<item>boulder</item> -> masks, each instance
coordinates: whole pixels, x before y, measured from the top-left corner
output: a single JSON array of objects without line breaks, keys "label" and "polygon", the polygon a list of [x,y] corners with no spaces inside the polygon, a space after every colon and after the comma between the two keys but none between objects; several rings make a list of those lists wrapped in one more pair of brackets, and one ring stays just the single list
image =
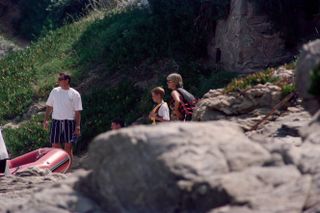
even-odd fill
[{"label": "boulder", "polygon": [[[80,171],[68,176],[42,173],[38,176],[26,177],[11,177],[0,179],[0,193],[5,192],[0,201],[0,210],[10,212],[79,212],[83,213],[98,212],[127,212],[138,213],[151,212],[222,213],[317,213],[319,209],[320,197],[320,157],[319,140],[320,125],[319,112],[302,132],[304,141],[299,147],[286,143],[257,143],[250,140],[236,124],[225,121],[194,123],[170,123],[154,126],[138,126],[117,131],[112,131],[98,136],[91,145],[85,164],[92,171],[88,172]],[[35,188],[28,186],[29,182],[33,183],[36,179],[39,186]],[[300,127],[289,122],[286,128],[294,129]],[[53,178],[57,178],[50,184],[45,182]],[[289,134],[297,134],[290,130]]]},{"label": "boulder", "polygon": [[0,212],[21,213],[32,213],[36,212],[41,213],[70,213],[74,212],[81,213],[103,213],[103,212],[96,203],[89,198],[84,196],[79,192],[75,190],[75,186],[81,177],[85,176],[87,172],[78,170],[74,175],[52,174],[44,174],[41,170],[39,174],[35,169],[33,172],[26,174],[22,177],[12,176],[10,177],[0,178]]},{"label": "boulder", "polygon": [[297,63],[296,74],[296,84],[297,90],[300,96],[303,100],[303,104],[308,111],[312,114],[314,114],[320,109],[320,105],[319,98],[317,98],[308,93],[311,86],[311,75],[312,71],[320,65],[320,40],[317,40],[304,45]]},{"label": "boulder", "polygon": [[[236,88],[231,91],[220,89],[211,90],[204,95],[202,99],[198,103],[193,114],[193,121],[211,121],[223,119],[238,123],[244,130],[248,131],[272,111],[274,107],[278,105],[284,98],[282,88],[278,85],[269,82],[264,84],[252,85],[245,89],[238,89]],[[279,79],[279,83],[292,84],[294,83],[294,71],[283,66],[276,69],[272,70],[271,76]],[[285,111],[290,109],[296,112],[302,112],[298,107],[289,107],[299,105],[292,100],[297,100],[294,98],[282,107],[279,107],[269,118],[269,120],[276,119]]]},{"label": "boulder", "polygon": [[250,141],[235,124],[227,122],[213,122],[209,123],[174,123],[152,127],[143,126],[100,135],[91,145],[87,164],[93,171],[84,184],[80,184],[84,192],[98,201],[107,212],[154,212],[204,212],[230,202],[231,197],[222,188],[210,186],[211,180],[220,175],[226,175],[233,172],[240,172],[252,167],[259,167],[271,160],[271,155],[261,146]]}]

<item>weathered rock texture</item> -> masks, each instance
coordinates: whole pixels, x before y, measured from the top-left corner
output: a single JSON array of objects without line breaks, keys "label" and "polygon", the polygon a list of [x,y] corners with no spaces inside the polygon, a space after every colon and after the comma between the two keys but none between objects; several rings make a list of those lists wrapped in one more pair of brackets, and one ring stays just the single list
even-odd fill
[{"label": "weathered rock texture", "polygon": [[267,17],[257,14],[253,5],[249,0],[231,0],[230,12],[227,19],[218,21],[214,38],[208,48],[209,53],[214,63],[219,64],[227,71],[250,72],[283,62],[289,59],[290,57],[284,46],[284,41],[280,38],[279,33],[274,31],[272,24],[268,21]]},{"label": "weathered rock texture", "polygon": [[87,173],[83,171],[79,171],[73,175],[53,174],[49,174],[45,172],[31,171],[20,175],[23,176],[0,177],[0,212],[8,212],[13,213],[17,212],[30,213],[71,213],[75,212],[80,213],[100,213],[104,212],[91,200],[75,190],[75,185],[78,181],[80,177],[84,176]]},{"label": "weathered rock texture", "polygon": [[[193,120],[198,121],[208,121],[225,119],[226,120],[234,121],[240,124],[243,129],[250,130],[254,125],[265,117],[272,109],[275,106],[283,99],[282,90],[279,86],[269,83],[264,85],[260,84],[248,89],[241,91],[241,90],[229,93],[225,93],[224,89],[211,90],[206,94],[203,97],[199,102],[194,112]],[[284,79],[287,83],[293,82],[293,70],[288,70],[282,67],[274,71],[274,76]],[[273,117],[279,117],[276,112]]]},{"label": "weathered rock texture", "polygon": [[[38,188],[27,192],[33,192],[24,199],[10,199],[6,193],[1,198],[1,210],[13,212],[122,212],[139,213],[149,212],[158,213],[182,212],[191,213],[195,212],[226,213],[240,212],[247,213],[316,213],[320,208],[320,168],[318,163],[320,159],[319,137],[320,123],[320,112],[303,132],[304,140],[299,148],[288,143],[256,143],[247,138],[237,126],[233,123],[223,121],[203,123],[173,123],[161,125],[154,127],[140,126],[107,133],[97,137],[91,146],[86,164],[92,169],[92,173],[87,174],[82,172],[68,177],[59,183]],[[27,187],[28,182],[37,179],[43,181],[51,176],[27,178],[17,177],[1,179],[1,186],[6,191],[9,184],[13,189],[16,182],[21,183]]]},{"label": "weathered rock texture", "polygon": [[208,124],[200,123],[186,124],[176,123],[155,128],[143,126],[118,132],[105,134],[97,138],[90,150],[91,154],[89,161],[89,165],[94,171],[88,180],[87,194],[95,197],[107,212],[154,212],[205,212],[213,208],[221,206],[231,201],[232,197],[222,188],[211,186],[211,179],[226,175],[230,172],[240,172],[249,167],[261,166],[271,159],[271,155],[263,148],[247,139],[233,123],[216,122]]},{"label": "weathered rock texture", "polygon": [[[212,122],[208,123],[171,124],[155,127],[138,127],[102,135],[97,138],[91,147],[88,165],[93,168],[93,172],[84,183],[81,188],[88,196],[92,196],[108,212],[206,212],[268,212],[299,213],[304,211],[309,212],[316,212],[320,193],[320,168],[317,163],[320,159],[320,150],[315,143],[319,142],[319,136],[314,143],[308,139],[298,148],[289,144],[268,144],[264,145],[252,142],[246,138],[239,128],[228,122]],[[314,137],[307,134],[306,138]]]},{"label": "weathered rock texture", "polygon": [[304,46],[297,64],[296,73],[296,83],[297,89],[299,94],[303,100],[303,104],[308,111],[312,114],[315,114],[320,108],[320,100],[309,93],[309,90],[311,86],[311,74],[313,70],[314,69],[320,66],[320,40],[317,40],[305,45]]}]

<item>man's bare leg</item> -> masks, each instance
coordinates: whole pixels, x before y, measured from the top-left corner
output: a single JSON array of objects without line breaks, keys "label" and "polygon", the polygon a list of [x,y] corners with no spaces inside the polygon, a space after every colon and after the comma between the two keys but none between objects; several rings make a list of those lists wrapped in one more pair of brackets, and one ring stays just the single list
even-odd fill
[{"label": "man's bare leg", "polygon": [[65,143],[64,148],[64,149],[70,156],[72,162],[73,159],[73,144],[71,143]]},{"label": "man's bare leg", "polygon": [[52,143],[52,148],[61,148],[62,150],[62,147],[60,143],[54,143],[53,145]]}]

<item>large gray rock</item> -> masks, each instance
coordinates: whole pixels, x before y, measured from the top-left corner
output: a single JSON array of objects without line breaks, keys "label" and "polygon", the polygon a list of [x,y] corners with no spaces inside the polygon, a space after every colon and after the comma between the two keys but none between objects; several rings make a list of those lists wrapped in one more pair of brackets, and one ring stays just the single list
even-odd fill
[{"label": "large gray rock", "polygon": [[175,123],[157,126],[156,128],[142,126],[117,132],[109,133],[99,136],[90,147],[88,166],[94,171],[88,180],[88,188],[84,189],[88,195],[94,196],[107,212],[154,212],[203,212],[229,202],[229,198],[224,191],[217,188],[210,188],[209,180],[217,176],[233,172],[240,172],[251,166],[261,166],[272,159],[270,155],[263,147],[248,140],[238,127],[228,122],[214,122],[210,123]]},{"label": "large gray rock", "polygon": [[[65,180],[57,180],[55,184],[42,185],[38,188],[28,189],[28,181],[41,180],[42,182],[56,176],[24,177],[11,177],[0,180],[0,194],[4,189],[8,191],[0,199],[0,210],[14,212],[80,212],[84,213],[99,212],[128,212],[133,213],[156,212],[215,213],[318,213],[320,206],[320,158],[319,139],[316,135],[320,132],[319,115],[308,125],[307,131],[303,131],[304,140],[300,147],[288,144],[276,143],[261,144],[253,142],[244,135],[239,127],[232,123],[224,121],[201,123],[171,123],[155,126],[139,126],[106,133],[97,137],[91,146],[85,165],[93,171],[91,173],[81,172],[68,176],[62,176]],[[15,182],[20,182],[24,193],[29,192],[27,197],[15,196],[15,192],[10,193],[11,189],[15,189]]]},{"label": "large gray rock", "polygon": [[313,70],[319,66],[320,66],[320,40],[317,40],[304,45],[300,55],[300,57],[297,64],[296,73],[296,84],[297,90],[300,96],[303,100],[303,103],[306,109],[312,114],[316,113],[320,108],[320,106],[319,97],[318,99],[313,96],[309,93],[309,90],[311,86],[311,74]]},{"label": "large gray rock", "polygon": [[75,190],[75,185],[78,182],[79,178],[85,176],[88,172],[79,171],[72,175],[54,174],[45,174],[41,172],[37,174],[35,170],[31,172],[23,174],[23,177],[12,176],[8,177],[0,177],[0,212],[21,213],[70,213],[74,212],[81,213],[103,213],[103,212],[96,203],[89,198],[84,196],[79,192]]}]

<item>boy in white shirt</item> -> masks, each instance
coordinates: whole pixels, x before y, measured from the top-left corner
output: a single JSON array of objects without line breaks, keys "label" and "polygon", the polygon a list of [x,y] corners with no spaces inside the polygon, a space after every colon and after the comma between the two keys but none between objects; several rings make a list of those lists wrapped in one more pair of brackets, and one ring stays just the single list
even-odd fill
[{"label": "boy in white shirt", "polygon": [[151,92],[152,97],[153,101],[158,105],[150,112],[149,116],[150,120],[155,124],[158,122],[161,122],[170,121],[170,113],[169,108],[167,103],[163,100],[165,93],[164,89],[161,87],[155,87]]}]

